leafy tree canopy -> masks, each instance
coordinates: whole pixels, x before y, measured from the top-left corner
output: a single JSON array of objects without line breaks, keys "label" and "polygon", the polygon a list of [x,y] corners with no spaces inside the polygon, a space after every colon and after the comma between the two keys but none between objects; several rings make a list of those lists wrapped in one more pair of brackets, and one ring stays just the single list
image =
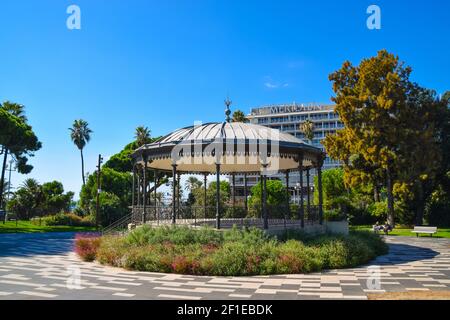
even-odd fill
[{"label": "leafy tree canopy", "polygon": [[[287,201],[287,195],[286,188],[281,181],[277,180],[266,180],[267,198],[267,204],[275,206],[280,205],[285,205]],[[262,195],[262,191],[261,182],[260,182],[251,188],[251,196],[249,200],[249,206],[259,207],[261,203]]]},{"label": "leafy tree canopy", "polygon": [[[216,187],[217,183],[215,181],[208,184],[207,190],[206,205],[211,208],[216,207]],[[226,204],[230,198],[230,194],[231,190],[230,184],[226,181],[220,181],[220,200],[222,206]],[[195,206],[204,206],[205,203],[204,198],[204,189],[199,187],[192,189],[193,195],[195,199]]]},{"label": "leafy tree canopy", "polygon": [[34,156],[34,152],[39,150],[42,146],[41,142],[38,139],[30,126],[19,117],[13,115],[4,109],[0,107],[0,145],[10,153],[16,158],[18,171],[23,174],[29,173],[34,168],[28,164],[28,157]]},{"label": "leafy tree canopy", "polygon": [[381,184],[385,186],[388,194],[388,221],[394,226],[394,189],[398,193],[406,191],[413,195],[415,203],[420,204],[417,208],[418,223],[423,215],[423,204],[431,192],[434,181],[440,169],[442,161],[441,145],[443,124],[441,120],[445,111],[445,104],[437,98],[435,92],[421,87],[409,79],[412,69],[406,66],[394,55],[382,50],[374,57],[362,61],[359,66],[354,66],[348,61],[344,63],[341,69],[330,75],[335,93],[333,100],[336,104],[336,109],[345,127],[334,135],[328,135],[324,142],[327,151],[332,158],[340,160],[344,163],[346,180],[351,185],[355,185],[361,181],[369,182],[375,187]]},{"label": "leafy tree canopy", "polygon": [[7,210],[15,214],[21,219],[28,219],[39,216],[49,215],[53,215],[63,211],[69,211],[74,194],[73,192],[64,193],[64,189],[62,183],[56,181],[45,183],[41,185],[34,179],[27,179],[13,194],[12,199],[7,204]]},{"label": "leafy tree canopy", "polygon": [[[348,195],[348,193],[344,183],[344,172],[342,168],[336,168],[323,171],[322,176],[323,203],[323,205],[326,207],[336,208],[336,205],[339,204],[339,200]],[[314,199],[315,203],[318,203],[318,180],[316,175],[314,181],[315,186]]]},{"label": "leafy tree canopy", "polygon": [[[110,193],[116,195],[120,200],[123,209],[126,210],[131,203],[132,181],[132,177],[131,173],[125,172],[120,172],[110,168],[103,166],[101,173],[101,180],[100,178],[102,192]],[[97,173],[95,172],[88,177],[88,178],[80,193],[80,203],[83,208],[91,208],[93,201],[95,204],[98,186],[97,185]]]},{"label": "leafy tree canopy", "polygon": [[236,122],[247,123],[250,121],[246,118],[245,113],[240,110],[237,110],[233,112],[232,118],[232,122]]},{"label": "leafy tree canopy", "polygon": [[[133,169],[131,156],[136,149],[139,148],[139,144],[137,141],[133,141],[125,146],[123,150],[118,153],[111,156],[109,160],[105,163],[103,167],[113,169],[120,172],[132,172]],[[147,143],[151,143],[159,139],[159,138],[149,138]]]}]

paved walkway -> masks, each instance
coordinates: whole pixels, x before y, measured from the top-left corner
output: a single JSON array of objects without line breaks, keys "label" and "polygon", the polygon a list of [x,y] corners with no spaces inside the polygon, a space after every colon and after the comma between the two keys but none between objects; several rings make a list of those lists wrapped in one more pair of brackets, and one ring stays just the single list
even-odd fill
[{"label": "paved walkway", "polygon": [[[450,290],[450,239],[395,237],[386,238],[390,248],[390,254],[377,259],[366,266],[342,270],[332,270],[325,272],[306,275],[263,276],[251,277],[206,277],[140,272],[132,272],[91,263],[82,263],[72,251],[74,233],[48,233],[46,234],[0,234],[0,299],[197,299],[367,299],[367,293],[409,291]],[[371,276],[375,276],[373,266],[379,266],[380,286],[376,291],[377,281],[371,281]],[[77,278],[81,281],[77,287]],[[374,286],[368,287],[368,282]]]}]

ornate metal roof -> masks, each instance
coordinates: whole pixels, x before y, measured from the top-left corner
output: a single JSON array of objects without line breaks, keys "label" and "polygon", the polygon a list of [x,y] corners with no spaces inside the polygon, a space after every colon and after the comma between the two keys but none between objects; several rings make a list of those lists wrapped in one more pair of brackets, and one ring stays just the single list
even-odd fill
[{"label": "ornate metal roof", "polygon": [[187,142],[202,140],[209,141],[220,139],[241,140],[268,140],[305,145],[306,146],[310,146],[300,139],[293,136],[293,135],[274,129],[254,124],[234,122],[232,123],[225,122],[223,123],[209,123],[196,126],[191,126],[176,130],[157,141],[154,144],[176,143]]},{"label": "ornate metal roof", "polygon": [[[182,128],[176,130],[153,143],[142,146],[134,152],[133,157],[136,162],[141,163],[147,158],[148,167],[161,170],[171,170],[172,164],[177,164],[179,172],[215,172],[214,162],[222,163],[222,172],[258,172],[264,162],[275,164],[272,170],[292,170],[298,168],[298,159],[302,158],[304,167],[312,167],[323,159],[323,153],[321,149],[314,147],[291,135],[278,130],[250,123],[228,122],[221,123],[209,123]],[[193,159],[201,159],[200,163]]]}]

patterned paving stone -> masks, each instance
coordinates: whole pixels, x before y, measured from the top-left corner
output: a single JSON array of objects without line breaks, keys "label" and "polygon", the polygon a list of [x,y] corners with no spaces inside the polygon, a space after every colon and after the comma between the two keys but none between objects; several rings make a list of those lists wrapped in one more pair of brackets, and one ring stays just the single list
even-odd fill
[{"label": "patterned paving stone", "polygon": [[[81,261],[73,252],[74,233],[48,233],[46,234],[0,234],[0,299],[181,299],[199,300],[204,299],[259,299],[263,300],[282,299],[297,299],[301,300],[320,299],[367,299],[367,294],[381,292],[425,291],[450,290],[450,239],[439,239],[404,237],[385,237],[390,249],[389,255],[377,258],[366,266],[342,270],[330,270],[315,274],[283,275],[248,277],[204,277],[146,272],[134,272]],[[378,267],[380,288],[370,287],[373,267]]]}]

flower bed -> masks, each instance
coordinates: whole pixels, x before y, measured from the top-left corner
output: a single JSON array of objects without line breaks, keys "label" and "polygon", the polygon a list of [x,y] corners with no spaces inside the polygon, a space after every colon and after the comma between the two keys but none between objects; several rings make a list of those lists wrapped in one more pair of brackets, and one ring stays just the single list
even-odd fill
[{"label": "flower bed", "polygon": [[88,246],[85,239],[76,241],[76,248],[83,248],[82,252],[88,252],[89,260],[94,256],[100,263],[132,270],[199,275],[234,276],[304,273],[319,271],[324,269],[353,267],[367,262],[379,255],[387,253],[387,246],[379,237],[367,232],[354,232],[347,236],[335,235],[326,235],[315,237],[310,237],[298,231],[291,231],[278,238],[268,236],[260,229],[239,230],[235,228],[220,232],[205,228],[201,229],[193,229],[185,227],[166,227],[152,228],[144,226],[123,237],[106,236]]},{"label": "flower bed", "polygon": [[75,240],[75,251],[78,256],[84,261],[88,261],[90,262],[95,260],[97,252],[102,240],[98,235],[94,233],[90,234],[86,233],[81,235],[77,234]]}]

